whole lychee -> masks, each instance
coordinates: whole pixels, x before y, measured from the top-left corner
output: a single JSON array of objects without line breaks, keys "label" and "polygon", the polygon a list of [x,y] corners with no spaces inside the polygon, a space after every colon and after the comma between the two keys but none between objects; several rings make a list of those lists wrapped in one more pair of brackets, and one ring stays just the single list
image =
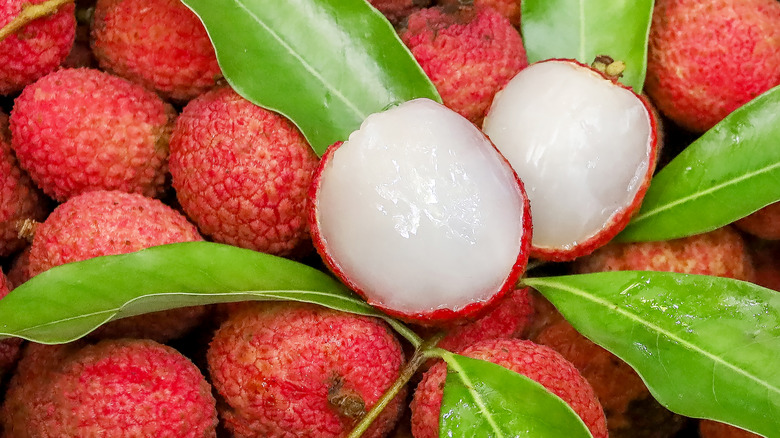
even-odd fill
[{"label": "whole lychee", "polygon": [[60,201],[89,190],[119,190],[143,194],[152,197],[159,195],[163,190],[167,171],[168,141],[175,114],[171,106],[141,86],[97,70],[87,69],[63,69],[48,75],[29,85],[15,101],[10,118],[12,145],[21,166],[44,192]]},{"label": "whole lychee", "polygon": [[[377,319],[339,312],[310,304],[282,303],[260,303],[243,307],[230,315],[215,334],[207,354],[210,375],[214,386],[224,401],[220,409],[220,416],[228,430],[236,437],[301,437],[322,438],[346,436],[398,377],[404,362],[401,346],[385,324]],[[402,411],[403,392],[387,405],[363,437],[383,437],[391,430]]]},{"label": "whole lychee", "polygon": [[[7,95],[21,90],[27,85],[57,68],[65,59],[74,43],[76,24],[73,4],[65,4],[54,14],[29,23],[16,33],[0,41],[0,95]],[[20,14],[25,5],[43,3],[45,0],[6,0],[0,3],[0,28],[4,27]]]},{"label": "whole lychee", "polygon": [[437,89],[444,104],[479,126],[494,96],[511,78],[528,64],[527,58],[520,34],[504,16],[491,8],[459,8],[451,11],[435,7],[416,12],[409,16],[405,28],[399,32],[402,39]]},{"label": "whole lychee", "polygon": [[92,29],[91,47],[102,68],[117,75],[138,83],[168,98],[181,101],[191,99],[213,87],[222,76],[214,50],[205,28],[197,16],[179,0],[98,0],[95,7]]},{"label": "whole lychee", "polygon": [[195,365],[173,348],[148,340],[121,339],[117,340],[106,340],[79,348],[68,346],[43,347],[54,351],[24,357],[19,368],[40,368],[29,371],[22,370],[13,379],[3,411],[5,432],[14,437],[72,437],[103,436],[126,437],[147,436],[175,438],[188,437],[216,437],[217,414],[210,386]]},{"label": "whole lychee", "polygon": [[754,434],[745,430],[736,427],[710,420],[701,420],[699,424],[699,433],[701,438],[760,438],[760,435]]},{"label": "whole lychee", "polygon": [[369,0],[369,2],[387,18],[392,24],[398,24],[412,13],[430,5],[432,0]]},{"label": "whole lychee", "polygon": [[780,240],[780,202],[775,202],[735,222],[734,225],[741,230],[763,239],[770,240]]},{"label": "whole lychee", "polygon": [[660,0],[655,3],[648,45],[648,50],[646,91],[662,113],[686,129],[696,132],[706,131],[734,110],[765,91],[780,83],[780,4],[775,0],[719,0],[703,2],[696,0]]},{"label": "whole lychee", "polygon": [[456,7],[461,7],[465,4],[477,7],[488,7],[497,11],[511,22],[513,26],[518,27],[520,26],[521,10],[520,0],[472,0],[468,1],[460,0],[439,0],[437,4],[444,6],[453,8]]},{"label": "whole lychee", "polygon": [[308,191],[319,160],[301,133],[289,120],[278,114],[255,105],[240,96],[230,88],[225,87],[210,91],[189,103],[177,120],[171,143],[170,170],[178,200],[186,213],[198,226],[202,233],[210,236],[216,241],[281,256],[300,256],[312,250],[307,221]]},{"label": "whole lychee", "polygon": [[[13,368],[19,356],[22,340],[19,338],[0,339],[0,381],[1,383],[6,373]],[[0,300],[10,292],[12,286],[4,274],[0,270]]]},{"label": "whole lychee", "polygon": [[[573,365],[552,349],[526,340],[512,339],[496,339],[479,342],[465,349],[461,354],[468,357],[490,361],[523,375],[542,384],[545,388],[562,399],[578,414],[590,431],[594,438],[607,438],[607,431],[604,413],[591,387]],[[415,391],[411,406],[412,412],[412,431],[415,438],[439,438],[439,417],[447,368],[445,362],[439,362],[425,373],[422,380]]]}]

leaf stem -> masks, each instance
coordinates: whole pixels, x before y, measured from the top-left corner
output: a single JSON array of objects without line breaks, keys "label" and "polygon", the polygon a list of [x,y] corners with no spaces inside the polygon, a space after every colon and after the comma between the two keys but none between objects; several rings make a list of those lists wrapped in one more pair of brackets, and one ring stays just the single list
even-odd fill
[{"label": "leaf stem", "polygon": [[74,3],[75,0],[48,0],[38,4],[23,4],[21,11],[13,20],[0,29],[0,42],[10,35],[14,34],[33,21],[37,19],[49,16],[55,14],[63,6],[69,3]]},{"label": "leaf stem", "polygon": [[419,349],[424,342],[424,340],[412,330],[402,323],[393,318],[387,317],[383,318],[392,328],[402,336],[409,342],[410,342],[415,349]]}]

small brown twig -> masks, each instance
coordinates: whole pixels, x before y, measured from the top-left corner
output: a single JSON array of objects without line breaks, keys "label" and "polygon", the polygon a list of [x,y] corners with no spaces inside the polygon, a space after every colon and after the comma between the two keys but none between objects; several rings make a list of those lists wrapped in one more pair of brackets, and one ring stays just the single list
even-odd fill
[{"label": "small brown twig", "polygon": [[48,0],[38,4],[31,4],[29,3],[23,4],[21,11],[13,20],[0,29],[0,43],[7,37],[16,33],[32,21],[55,14],[63,6],[70,3],[74,3],[75,0]]}]

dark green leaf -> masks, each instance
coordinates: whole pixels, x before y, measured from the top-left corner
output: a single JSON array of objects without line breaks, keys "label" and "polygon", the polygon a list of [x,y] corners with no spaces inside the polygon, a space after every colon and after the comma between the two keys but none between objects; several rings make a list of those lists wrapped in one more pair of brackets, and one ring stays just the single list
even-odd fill
[{"label": "dark green leaf", "polygon": [[367,115],[380,111],[391,105],[419,97],[426,97],[440,101],[435,88],[403,44],[388,21],[364,0],[290,0],[270,3],[247,0],[183,0],[203,21],[215,48],[218,60],[225,78],[237,92],[252,102],[279,112],[291,119],[301,130],[320,156],[330,144],[347,139],[349,134],[358,128]]},{"label": "dark green leaf", "polygon": [[440,437],[511,437],[560,438],[592,437],[590,432],[577,414],[561,399],[548,391],[540,384],[524,376],[492,363],[449,353],[442,355],[449,365],[442,403],[440,422]]},{"label": "dark green leaf", "polygon": [[645,197],[641,209],[618,238],[624,241],[642,241],[665,240],[706,232],[730,223],[780,199],[780,87],[775,87],[732,113],[693,143],[655,176]]},{"label": "dark green leaf", "polygon": [[776,436],[780,428],[780,374],[777,369],[780,352],[780,294],[753,284],[724,278],[670,273],[625,271],[547,278],[526,279],[523,283],[538,290],[552,302],[578,331],[624,360],[637,370],[656,399],[671,410],[686,416],[715,419],[768,436]]},{"label": "dark green leaf", "polygon": [[0,300],[0,336],[15,336],[42,343],[63,343],[82,337],[109,320],[150,312],[184,306],[248,300],[292,300],[319,304],[332,308],[359,314],[381,316],[377,312],[335,279],[320,271],[293,261],[231,246],[205,242],[191,242],[159,246],[128,254],[95,258],[54,268],[31,279]]},{"label": "dark green leaf", "polygon": [[572,58],[586,64],[591,64],[596,56],[607,55],[626,64],[626,69],[620,81],[640,93],[644,85],[647,59],[647,45],[654,0],[624,1],[602,0],[522,0],[521,5],[521,28],[529,62],[533,62],[553,58]]}]

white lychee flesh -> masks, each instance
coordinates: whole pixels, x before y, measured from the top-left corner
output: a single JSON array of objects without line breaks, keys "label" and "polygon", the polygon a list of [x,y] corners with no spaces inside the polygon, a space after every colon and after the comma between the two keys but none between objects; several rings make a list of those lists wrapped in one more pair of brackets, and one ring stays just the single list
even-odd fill
[{"label": "white lychee flesh", "polygon": [[400,315],[429,315],[443,308],[455,312],[474,303],[486,302],[514,282],[527,261],[530,236],[527,198],[515,173],[487,138],[469,121],[438,103],[425,99],[417,99],[366,118],[359,130],[352,133],[348,140],[323,157],[320,172],[315,181],[313,228],[315,243],[335,273],[373,304]]},{"label": "white lychee flesh", "polygon": [[[523,182],[531,203],[534,232],[532,244],[535,255],[537,247],[559,253],[569,251],[604,232],[616,216],[638,203],[637,197],[651,170],[651,159],[655,150],[655,126],[646,104],[630,90],[615,83],[587,67],[570,61],[555,60],[533,64],[516,75],[495,98],[484,122],[483,130],[509,161]],[[613,237],[620,230],[608,230]]]}]

